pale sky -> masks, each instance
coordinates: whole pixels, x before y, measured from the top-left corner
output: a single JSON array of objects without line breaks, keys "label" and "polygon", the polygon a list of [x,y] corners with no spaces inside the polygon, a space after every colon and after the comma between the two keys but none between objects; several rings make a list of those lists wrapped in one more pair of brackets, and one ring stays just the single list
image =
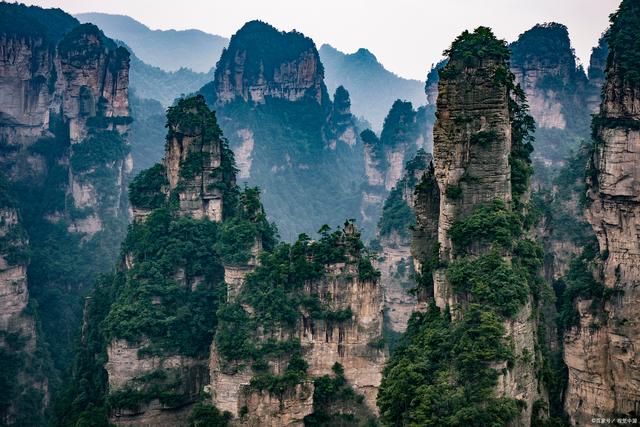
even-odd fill
[{"label": "pale sky", "polygon": [[536,24],[553,21],[565,24],[568,28],[573,46],[580,61],[588,66],[590,51],[608,24],[608,15],[616,10],[621,0],[347,0],[182,0],[170,1],[148,0],[28,0],[24,3],[48,7],[59,7],[70,13],[101,12],[128,15],[154,29],[182,29],[195,28],[211,33],[229,37],[248,20],[261,19],[282,30],[296,29],[313,38],[317,46],[327,42],[343,52],[351,53],[361,47],[371,50],[386,68],[404,77],[424,80],[431,65],[441,59],[441,53],[461,31],[483,25],[493,28],[498,37],[512,41],[521,33]]}]

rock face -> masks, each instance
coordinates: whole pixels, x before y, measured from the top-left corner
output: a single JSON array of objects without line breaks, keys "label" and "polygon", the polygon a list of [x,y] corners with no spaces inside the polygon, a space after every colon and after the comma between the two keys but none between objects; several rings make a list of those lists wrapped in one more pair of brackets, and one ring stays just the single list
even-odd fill
[{"label": "rock face", "polygon": [[29,292],[27,284],[28,244],[25,232],[20,223],[18,212],[11,204],[7,204],[8,195],[3,181],[2,186],[2,207],[0,211],[0,239],[2,247],[0,259],[0,354],[6,374],[1,386],[8,402],[0,408],[0,420],[3,424],[11,425],[24,418],[25,414],[21,414],[19,408],[30,393],[34,399],[41,399],[39,406],[34,409],[36,413],[28,415],[37,419],[43,415],[43,409],[49,402],[48,383],[35,354],[40,338],[36,333],[36,321],[27,308],[29,301]]},{"label": "rock face", "polygon": [[[332,101],[324,83],[324,70],[313,41],[299,32],[282,32],[263,22],[253,21],[244,25],[232,38],[227,49],[220,58],[213,83],[200,90],[216,109],[220,125],[236,155],[240,172],[238,178],[263,189],[263,201],[268,214],[277,224],[282,237],[290,241],[301,233],[316,229],[323,224],[339,224],[346,218],[358,216],[359,197],[354,189],[362,187],[364,177],[364,149],[356,130],[348,91],[342,86],[337,87]],[[366,223],[365,232],[372,236],[374,224]],[[336,200],[330,208],[323,202],[329,199]]]},{"label": "rock face", "polygon": [[383,129],[379,138],[372,130],[366,130],[360,134],[364,144],[365,171],[367,179],[360,210],[365,225],[376,221],[380,214],[384,201],[391,191],[402,178],[405,164],[414,158],[418,150],[424,148],[425,140],[420,121],[423,112],[414,110],[410,102],[396,100],[385,119]]},{"label": "rock face", "polygon": [[[450,310],[454,320],[464,322],[476,296],[469,292],[462,292],[451,284],[449,266],[483,258],[490,252],[490,248],[477,241],[466,249],[454,244],[451,226],[458,225],[483,207],[489,206],[497,199],[502,200],[506,206],[517,206],[518,200],[527,184],[513,182],[512,175],[515,148],[511,144],[524,144],[517,140],[513,130],[518,114],[511,105],[515,90],[507,66],[508,52],[487,28],[480,28],[471,34],[466,32],[455,41],[450,51],[451,57],[440,73],[434,140],[433,167],[427,167],[416,189],[415,202],[416,224],[413,236],[412,249],[416,270],[419,274],[420,301],[427,303],[432,301],[442,310]],[[523,404],[521,413],[512,421],[513,425],[530,425],[533,402],[540,397],[533,364],[519,361],[509,366],[506,361],[496,361],[494,368],[501,372],[496,387],[497,396],[519,399]],[[532,298],[531,294],[514,315],[503,317],[504,334],[512,340],[516,354],[536,354],[537,329]],[[487,46],[486,51],[477,50],[478,45]]]},{"label": "rock face", "polygon": [[223,181],[221,142],[221,133],[220,129],[211,125],[215,120],[208,111],[202,111],[195,105],[184,107],[178,110],[170,110],[168,125],[167,147],[164,161],[169,185],[168,190],[177,192],[181,211],[184,215],[197,219],[207,218],[212,221],[221,222],[223,215],[223,193],[221,185],[227,185]]},{"label": "rock face", "polygon": [[[232,39],[228,48],[224,50],[216,69],[214,84],[218,103],[223,104],[239,98],[256,103],[264,103],[267,97],[296,101],[308,96],[320,103],[326,95],[323,79],[323,73],[318,52],[312,42],[302,34],[297,32],[287,33],[274,31],[273,27],[259,21],[251,21],[243,26]],[[257,43],[261,46],[258,54],[253,49]]]},{"label": "rock face", "polygon": [[569,369],[569,377],[565,408],[575,426],[588,424],[592,417],[623,416],[637,416],[640,399],[640,373],[637,346],[640,332],[635,307],[639,299],[638,284],[640,277],[640,240],[638,235],[640,208],[640,82],[635,71],[638,64],[631,59],[640,49],[637,39],[625,36],[639,31],[640,9],[637,2],[623,1],[618,12],[612,16],[612,27],[606,35],[610,50],[607,63],[606,76],[600,113],[593,118],[595,147],[590,167],[590,175],[587,182],[589,202],[587,217],[597,237],[601,261],[597,265],[595,277],[604,286],[605,294],[600,300],[580,296],[575,302],[579,315],[579,324],[565,334],[565,361]]},{"label": "rock face", "polygon": [[[381,282],[384,286],[387,327],[394,332],[401,333],[405,331],[408,321],[418,302],[417,297],[410,292],[414,286],[413,279],[415,263],[411,253],[411,232],[416,233],[417,197],[416,189],[417,185],[427,179],[426,175],[432,167],[432,156],[420,149],[413,160],[407,163],[403,177],[397,184],[387,199],[378,226],[378,239],[380,244],[378,266],[381,272]],[[436,218],[431,224],[438,224]]]},{"label": "rock face", "polygon": [[[214,406],[233,414],[236,425],[303,426],[305,417],[312,416],[317,407],[314,403],[314,378],[331,375],[336,363],[340,364],[347,383],[356,393],[362,395],[365,409],[371,415],[378,413],[375,402],[386,356],[382,335],[383,292],[378,279],[365,277],[359,254],[359,234],[349,222],[331,238],[337,238],[334,244],[338,250],[346,249],[346,259],[341,262],[331,262],[323,266],[321,277],[306,281],[295,298],[315,302],[333,314],[320,316],[309,308],[291,307],[297,311],[295,322],[288,325],[270,326],[269,321],[261,319],[263,307],[253,307],[250,302],[261,279],[248,278],[250,288],[241,290],[236,299],[236,307],[247,320],[221,326],[225,332],[219,332],[212,348],[210,362],[211,387]],[[256,355],[265,354],[264,367],[250,357],[236,355],[241,347],[225,348],[226,334],[239,334],[248,324],[251,344],[257,349]],[[316,244],[308,241],[298,241],[295,245],[291,257],[300,249],[305,250],[309,261],[320,255]],[[286,382],[296,357],[300,358],[307,374],[292,383]],[[280,346],[292,346],[288,353],[269,353]],[[261,266],[254,274],[262,278],[270,266]],[[269,388],[266,384],[282,381],[282,387]]]},{"label": "rock face", "polygon": [[[7,179],[7,193],[13,197],[13,211],[6,218],[8,228],[18,227],[19,220],[30,241],[23,239],[24,250],[48,255],[33,258],[30,268],[39,274],[26,276],[27,262],[8,261],[3,268],[8,283],[2,294],[16,305],[5,313],[14,319],[0,326],[0,334],[25,337],[23,368],[33,374],[20,373],[13,382],[20,390],[14,404],[23,406],[21,417],[8,420],[17,424],[36,425],[43,423],[38,417],[48,402],[47,381],[41,378],[55,379],[56,370],[50,368],[36,381],[34,364],[45,366],[53,360],[59,371],[66,370],[75,330],[79,323],[80,311],[73,297],[50,304],[50,296],[57,293],[73,295],[91,283],[76,273],[83,268],[103,271],[104,264],[110,264],[129,220],[125,190],[132,165],[125,137],[129,127],[128,84],[129,54],[92,25],[79,25],[77,20],[58,9],[45,9],[5,3],[0,6],[3,23],[0,33],[0,114],[0,168]],[[49,319],[36,327],[33,318],[22,313],[27,300],[40,319]],[[35,343],[46,343],[51,352],[35,352]],[[66,258],[70,256],[83,267],[70,267]],[[6,235],[7,243],[14,242],[13,237]],[[31,401],[27,403],[20,401],[24,396]],[[48,304],[35,304],[34,299]],[[36,338],[36,330],[44,332]],[[108,225],[109,237],[104,236]]]}]

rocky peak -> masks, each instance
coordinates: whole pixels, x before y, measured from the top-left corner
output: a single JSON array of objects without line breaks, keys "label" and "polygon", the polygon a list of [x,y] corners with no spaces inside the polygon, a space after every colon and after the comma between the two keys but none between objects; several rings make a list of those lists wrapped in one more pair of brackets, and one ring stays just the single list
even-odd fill
[{"label": "rocky peak", "polygon": [[568,387],[565,408],[573,424],[587,424],[593,417],[622,416],[636,416],[638,412],[640,373],[640,360],[636,346],[640,339],[636,301],[640,300],[640,240],[638,234],[640,227],[640,94],[640,41],[637,36],[640,29],[640,4],[636,1],[623,0],[617,13],[611,16],[611,26],[605,37],[609,50],[600,113],[593,118],[593,153],[589,168],[587,182],[589,201],[586,216],[598,239],[599,255],[590,263],[595,267],[593,289],[590,293],[579,293],[573,304],[576,311],[577,324],[565,333],[565,361],[569,369]]},{"label": "rocky peak", "polygon": [[313,99],[320,104],[327,103],[327,95],[323,80],[324,72],[316,47],[311,39],[296,31],[281,32],[270,25],[260,21],[247,22],[231,39],[228,48],[224,50],[216,68],[214,84],[217,101],[220,105],[230,102],[237,98],[256,103],[264,103],[267,97],[296,101],[305,98]]},{"label": "rocky peak", "polygon": [[566,97],[576,96],[575,91],[586,87],[586,77],[584,71],[576,66],[576,62],[566,26],[556,23],[550,23],[537,25],[520,35],[517,41],[509,45],[512,51],[511,68],[518,82],[525,92],[531,108],[531,113],[539,127],[564,129],[568,126],[573,127],[576,123],[566,123],[572,120],[563,109],[563,103],[567,103],[570,99],[563,99],[565,88],[570,88]]},{"label": "rocky peak", "polygon": [[[343,86],[339,86],[336,90],[334,96],[330,121],[334,131],[338,135],[342,136],[347,129],[354,126],[354,121],[351,112],[351,103],[349,93]],[[353,143],[355,143],[354,139]]]},{"label": "rocky peak", "polygon": [[[489,28],[479,27],[473,32],[464,31],[445,53],[450,59],[440,72],[434,140],[434,166],[428,165],[416,187],[415,202],[416,221],[411,251],[415,259],[418,298],[426,312],[426,318],[443,315],[450,328],[465,328],[472,317],[480,315],[484,324],[491,318],[495,320],[500,341],[506,338],[513,343],[515,354],[536,354],[536,324],[529,285],[537,282],[536,271],[489,285],[495,292],[513,289],[509,304],[485,297],[483,287],[500,275],[495,275],[496,268],[504,268],[511,276],[526,259],[522,259],[510,248],[518,244],[523,229],[515,212],[526,189],[531,172],[529,156],[531,149],[529,134],[533,127],[533,120],[527,114],[524,96],[508,67],[509,51],[505,42],[497,39]],[[493,379],[485,384],[491,384],[481,395],[481,399],[497,399],[506,403],[517,399],[521,401],[520,409],[511,413],[503,412],[503,425],[530,425],[534,400],[539,398],[534,366],[528,360],[508,363],[503,353],[496,354],[483,375]],[[495,215],[510,217],[507,221],[518,230],[504,250],[497,250],[497,230],[472,231]],[[408,331],[421,327],[424,338],[433,332],[430,325],[411,324]],[[467,411],[475,404],[468,401],[447,411]],[[458,382],[453,388],[471,386],[479,377]],[[383,414],[387,407],[385,401],[388,390],[382,387],[380,400]],[[426,414],[419,420],[433,420],[432,415]],[[494,244],[484,243],[484,233]],[[465,357],[476,358],[471,352],[465,352]],[[460,372],[451,378],[462,378]],[[424,380],[432,385],[431,378]]]},{"label": "rocky peak", "polygon": [[509,160],[511,149],[511,122],[509,108],[510,90],[508,84],[509,69],[505,67],[508,56],[508,49],[494,38],[488,29],[480,29],[474,34],[465,33],[453,45],[449,52],[450,60],[440,73],[434,141],[435,175],[441,195],[439,240],[442,253],[448,253],[452,248],[447,232],[455,218],[467,215],[476,207],[488,203],[497,198],[508,202],[512,199],[511,190],[511,170]]},{"label": "rocky peak", "polygon": [[427,100],[429,105],[435,105],[437,100],[438,92],[439,72],[446,64],[448,60],[445,59],[432,66],[427,76],[425,84],[425,92],[427,96]]},{"label": "rocky peak", "polygon": [[214,112],[209,110],[203,97],[199,94],[197,97],[182,99],[175,106],[168,108],[167,119],[168,130],[164,163],[166,170],[169,191],[175,191],[179,200],[181,213],[197,219],[207,218],[213,221],[221,221],[223,217],[223,199],[224,191],[235,184],[235,169],[230,159],[229,150],[223,145],[222,132],[218,126]]}]

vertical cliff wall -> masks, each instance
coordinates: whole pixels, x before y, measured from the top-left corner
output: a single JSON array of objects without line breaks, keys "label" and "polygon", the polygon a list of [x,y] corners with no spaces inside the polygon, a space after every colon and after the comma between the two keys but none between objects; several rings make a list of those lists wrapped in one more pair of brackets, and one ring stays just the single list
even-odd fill
[{"label": "vertical cliff wall", "polygon": [[[415,199],[416,222],[412,246],[418,281],[418,297],[425,311],[412,317],[403,340],[385,370],[378,400],[383,422],[455,425],[471,422],[465,414],[473,413],[473,423],[482,419],[502,425],[529,425],[540,415],[535,407],[544,408],[544,389],[538,378],[538,364],[543,362],[537,347],[540,285],[539,268],[542,263],[542,248],[528,236],[522,218],[531,171],[530,160],[533,120],[527,113],[524,93],[516,84],[508,67],[509,51],[505,43],[496,39],[489,28],[480,27],[472,33],[464,32],[447,52],[449,61],[440,72],[434,139],[433,167],[427,168],[416,188]],[[457,402],[453,396],[467,396]]]},{"label": "vertical cliff wall", "polygon": [[0,185],[0,224],[0,300],[0,362],[3,374],[0,384],[4,394],[0,405],[0,421],[5,425],[28,423],[43,423],[44,408],[48,405],[50,397],[49,384],[44,371],[49,360],[37,353],[43,351],[43,338],[37,334],[37,327],[30,304],[27,280],[27,271],[29,260],[29,252],[27,236],[21,222],[20,216],[15,206],[15,201],[9,193],[6,180],[3,176]]},{"label": "vertical cliff wall", "polygon": [[[218,63],[213,84],[203,87],[202,92],[215,105],[221,126],[238,160],[239,179],[262,188],[265,207],[271,219],[275,220],[284,239],[292,242],[301,232],[308,232],[323,224],[339,224],[346,218],[359,217],[360,198],[358,192],[364,180],[364,157],[363,146],[355,127],[355,120],[350,110],[351,101],[347,90],[340,85],[331,100],[324,82],[324,70],[313,41],[299,32],[281,32],[264,22],[253,21],[244,25],[233,37]],[[374,223],[366,223],[367,235],[373,235]],[[335,200],[330,208],[324,201]]]},{"label": "vertical cliff wall", "polygon": [[[0,167],[7,180],[7,192],[14,200],[15,216],[12,223],[19,221],[28,236],[29,265],[25,285],[9,287],[18,299],[29,301],[23,317],[36,316],[40,320],[27,328],[29,338],[24,347],[24,371],[16,376],[15,385],[22,388],[24,400],[16,400],[11,405],[21,405],[21,417],[39,416],[48,400],[47,381],[54,392],[58,387],[57,375],[68,367],[72,353],[74,332],[80,321],[81,308],[74,296],[92,283],[96,272],[105,271],[113,261],[129,219],[125,191],[127,175],[131,168],[126,135],[130,121],[128,105],[128,78],[129,56],[125,49],[119,48],[95,26],[79,24],[74,18],[60,10],[2,3],[1,8],[0,51]],[[14,419],[15,423],[41,424],[34,419]],[[36,376],[33,364],[47,367]],[[11,337],[18,333],[5,323]],[[6,271],[17,272],[10,261]],[[31,395],[23,391],[29,387],[36,391]],[[19,345],[5,340],[7,347]],[[25,275],[26,263],[20,267]],[[49,346],[50,356],[44,349]]]},{"label": "vertical cliff wall", "polygon": [[432,163],[432,156],[423,150],[419,150],[414,158],[406,164],[402,178],[392,190],[385,201],[378,227],[377,242],[374,243],[379,254],[378,267],[381,272],[381,280],[385,293],[385,319],[387,331],[392,335],[404,332],[408,321],[417,304],[417,299],[413,292],[415,285],[413,278],[415,273],[414,262],[411,251],[411,234],[415,232],[417,226],[416,221],[417,208],[416,203],[417,194],[416,189],[419,184],[425,180]]},{"label": "vertical cliff wall", "polygon": [[344,227],[333,232],[323,228],[321,240],[312,241],[303,235],[294,245],[282,245],[262,259],[262,264],[247,279],[236,299],[220,313],[221,321],[211,353],[210,366],[213,403],[221,410],[229,411],[240,425],[301,426],[308,422],[332,423],[350,419],[354,422],[366,421],[377,413],[375,402],[386,354],[382,330],[383,295],[378,274],[373,268],[363,249],[359,234],[352,223],[346,223]]},{"label": "vertical cliff wall", "polygon": [[638,269],[640,254],[637,219],[639,214],[638,202],[640,173],[638,166],[640,147],[640,80],[637,73],[640,44],[635,36],[640,28],[640,6],[634,1],[623,1],[617,13],[612,16],[612,25],[605,37],[609,47],[603,97],[599,114],[593,118],[593,151],[588,178],[588,201],[587,218],[597,236],[599,253],[591,263],[595,266],[592,287],[579,293],[573,303],[576,311],[576,324],[565,335],[565,360],[569,369],[569,379],[565,408],[575,426],[589,423],[592,417],[638,416],[640,373],[638,369],[638,329],[634,305],[638,298],[637,284],[640,273]]}]

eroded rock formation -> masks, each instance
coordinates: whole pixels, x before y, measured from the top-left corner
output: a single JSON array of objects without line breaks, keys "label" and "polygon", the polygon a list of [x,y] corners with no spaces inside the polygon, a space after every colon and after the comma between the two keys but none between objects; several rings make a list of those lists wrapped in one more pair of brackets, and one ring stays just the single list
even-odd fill
[{"label": "eroded rock formation", "polygon": [[[0,167],[7,180],[7,193],[14,199],[13,212],[6,220],[7,227],[13,228],[19,221],[29,236],[29,243],[24,239],[25,250],[47,255],[33,258],[30,269],[38,273],[25,276],[26,262],[19,265],[11,261],[3,267],[13,285],[5,289],[14,295],[15,307],[5,312],[23,312],[25,344],[23,368],[34,373],[18,375],[14,385],[22,387],[17,397],[9,394],[9,399],[24,406],[18,424],[37,425],[43,422],[37,418],[47,403],[46,376],[55,380],[56,370],[48,369],[32,385],[27,384],[38,370],[31,367],[35,359],[44,367],[53,361],[60,372],[67,368],[75,329],[79,324],[80,309],[74,297],[51,302],[52,294],[75,294],[91,283],[79,271],[85,267],[104,272],[104,264],[110,264],[129,220],[126,193],[127,178],[132,166],[125,137],[129,127],[128,84],[129,54],[124,48],[119,48],[96,27],[90,24],[80,25],[77,20],[58,9],[45,9],[5,3],[0,6],[3,22],[0,32],[0,113]],[[29,320],[22,303],[27,301],[31,310],[49,321],[37,325]],[[1,333],[13,336],[19,332],[10,322],[0,327]],[[79,268],[69,267],[66,257],[74,257],[73,262],[83,265]],[[29,386],[38,391],[28,395],[24,392]],[[50,354],[43,350],[45,341],[51,350]],[[34,357],[36,342],[42,344]],[[37,305],[33,299],[47,303]]]},{"label": "eroded rock formation", "polygon": [[[351,102],[347,88],[339,86],[331,99],[324,82],[324,70],[313,41],[299,32],[282,32],[264,22],[253,21],[246,24],[232,37],[228,48],[221,57],[217,67],[213,84],[203,87],[202,91],[216,109],[220,124],[236,156],[240,170],[239,179],[262,188],[265,207],[270,216],[277,224],[283,238],[289,241],[295,240],[296,236],[325,224],[338,224],[358,212],[359,198],[354,190],[363,184],[364,166],[363,146],[355,126],[355,119],[350,110]],[[373,234],[374,223],[363,224],[368,235]],[[336,202],[329,208],[323,202],[331,198]]]},{"label": "eroded rock formation", "polygon": [[[314,379],[334,375],[337,363],[342,376],[357,395],[362,395],[364,406],[358,410],[359,404],[344,399],[338,413],[351,414],[363,412],[370,417],[377,413],[375,401],[386,355],[382,334],[383,292],[378,278],[374,275],[369,276],[362,259],[360,237],[352,223],[347,223],[344,228],[324,237],[319,244],[302,239],[296,243],[287,259],[294,266],[304,262],[299,251],[304,251],[307,261],[322,269],[317,278],[291,284],[294,288],[286,291],[287,299],[280,302],[286,306],[296,301],[304,301],[301,307],[291,307],[285,322],[276,320],[285,314],[265,313],[266,306],[254,296],[264,287],[279,289],[280,284],[267,276],[273,265],[259,266],[255,277],[250,276],[247,289],[241,290],[231,309],[237,314],[226,316],[212,348],[210,362],[213,403],[221,410],[228,411],[234,416],[238,425],[300,426],[319,409],[314,400]],[[323,264],[319,259],[326,257],[322,248],[330,241],[334,249],[344,253],[344,258]],[[229,346],[230,334],[237,335],[234,348]],[[292,270],[287,281],[299,280]],[[290,350],[282,353],[279,348]]]},{"label": "eroded rock formation", "polygon": [[573,425],[587,425],[593,417],[638,416],[640,397],[640,377],[638,343],[640,339],[636,306],[640,298],[638,287],[640,276],[640,239],[638,234],[640,210],[640,81],[636,70],[638,63],[632,59],[640,50],[637,38],[627,36],[638,32],[640,19],[640,6],[635,1],[623,1],[618,12],[612,16],[612,26],[606,36],[609,49],[602,103],[599,114],[594,117],[594,149],[587,182],[589,199],[587,218],[598,238],[599,256],[596,260],[594,276],[599,286],[604,286],[602,293],[581,294],[574,302],[578,317],[577,325],[565,333],[565,361],[569,369],[568,385],[565,407]]},{"label": "eroded rock formation", "polygon": [[[527,169],[518,169],[528,162],[529,145],[526,138],[531,122],[522,106],[523,96],[514,83],[508,68],[508,50],[485,28],[479,28],[473,33],[465,33],[456,40],[451,48],[449,61],[440,72],[434,139],[433,166],[426,171],[416,189],[415,203],[416,223],[413,236],[412,251],[418,276],[419,299],[428,305],[430,301],[442,311],[451,311],[452,318],[461,325],[466,323],[483,297],[478,294],[479,289],[472,285],[463,290],[458,280],[474,282],[482,261],[497,256],[495,244],[489,245],[467,228],[462,238],[458,228],[470,226],[489,210],[517,210],[528,184]],[[513,282],[511,286],[523,289],[518,308],[504,316],[504,308],[500,309],[505,336],[512,342],[515,354],[526,355],[513,363],[498,358],[490,365],[499,372],[495,389],[496,395],[503,398],[520,400],[522,410],[510,423],[525,426],[531,423],[534,401],[542,399],[532,358],[536,357],[537,324],[535,303],[526,283],[533,283],[534,278]],[[457,279],[454,272],[458,266],[476,262],[463,279]],[[516,257],[506,249],[501,254],[504,262],[517,264]],[[485,299],[486,308],[493,304]]]},{"label": "eroded rock formation", "polygon": [[[378,267],[381,272],[381,280],[385,293],[385,305],[387,326],[391,331],[399,333],[404,332],[408,321],[418,302],[417,297],[412,292],[415,263],[411,251],[412,234],[416,234],[418,229],[422,230],[424,226],[437,225],[437,216],[430,221],[424,221],[422,207],[426,198],[419,195],[418,188],[423,188],[423,182],[428,179],[427,175],[433,172],[432,156],[423,150],[419,150],[415,157],[406,165],[404,175],[391,192],[385,203],[378,226],[378,234],[379,252]],[[419,227],[416,223],[417,215],[421,216]],[[418,199],[423,203],[419,206],[415,206]],[[420,252],[419,259],[424,258]],[[416,241],[423,240],[416,237]]]}]

